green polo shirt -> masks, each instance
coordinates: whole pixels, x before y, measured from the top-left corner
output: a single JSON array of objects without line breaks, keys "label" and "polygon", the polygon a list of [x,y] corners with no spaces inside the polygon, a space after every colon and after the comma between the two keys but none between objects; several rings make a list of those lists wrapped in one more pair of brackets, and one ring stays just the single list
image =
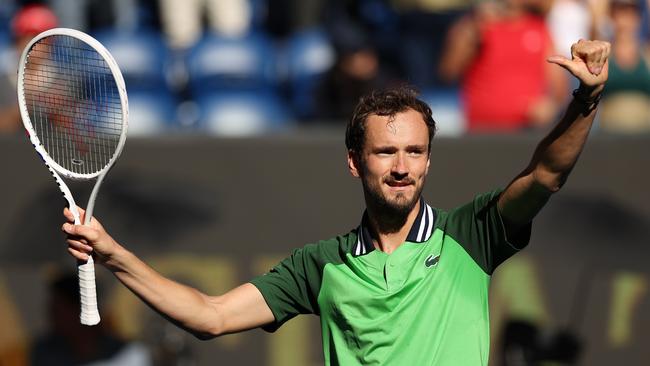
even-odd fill
[{"label": "green polo shirt", "polygon": [[488,364],[489,340],[488,288],[491,274],[498,265],[527,244],[530,234],[530,225],[521,237],[508,239],[496,203],[500,190],[477,196],[472,202],[447,212],[430,206],[423,201],[417,218],[405,242],[390,254],[374,249],[365,214],[359,227],[346,234],[298,249],[266,274],[250,281],[260,290],[276,320],[264,328],[272,332],[297,314],[320,314],[324,356],[326,365],[398,365],[475,366]]}]

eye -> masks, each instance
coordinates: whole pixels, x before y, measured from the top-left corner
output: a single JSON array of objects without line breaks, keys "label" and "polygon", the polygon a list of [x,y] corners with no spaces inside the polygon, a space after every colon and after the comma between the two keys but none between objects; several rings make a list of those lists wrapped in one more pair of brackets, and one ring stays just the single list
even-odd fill
[{"label": "eye", "polygon": [[412,148],[407,151],[408,154],[414,156],[419,156],[425,154],[425,149],[418,147],[414,147],[416,148]]},{"label": "eye", "polygon": [[388,156],[393,155],[396,151],[395,149],[391,148],[381,148],[376,150],[376,154],[382,156]]}]

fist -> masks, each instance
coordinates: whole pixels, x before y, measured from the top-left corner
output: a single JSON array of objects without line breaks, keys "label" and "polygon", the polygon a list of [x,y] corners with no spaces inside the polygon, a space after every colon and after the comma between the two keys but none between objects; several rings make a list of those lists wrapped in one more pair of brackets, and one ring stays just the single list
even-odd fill
[{"label": "fist", "polygon": [[[110,259],[116,248],[117,244],[94,217],[91,220],[89,226],[79,225],[74,225],[75,218],[70,209],[64,208],[64,216],[68,221],[62,225],[62,230],[67,236],[68,251],[72,256],[81,261],[86,262],[89,256],[94,252],[96,260],[100,263],[104,263]],[[78,208],[81,218],[82,223],[85,215],[84,209]]]}]

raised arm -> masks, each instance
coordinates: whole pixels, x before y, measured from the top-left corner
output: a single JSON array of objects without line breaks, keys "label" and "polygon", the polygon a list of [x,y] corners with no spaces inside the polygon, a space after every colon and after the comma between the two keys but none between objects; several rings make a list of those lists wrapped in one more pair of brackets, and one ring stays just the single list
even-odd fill
[{"label": "raised arm", "polygon": [[478,24],[474,14],[469,14],[461,18],[452,26],[447,35],[439,66],[437,71],[441,79],[446,82],[451,83],[461,78],[478,52],[479,44],[479,35]]},{"label": "raised arm", "polygon": [[129,289],[151,307],[177,325],[201,339],[208,339],[224,334],[233,333],[262,326],[273,321],[274,317],[259,290],[249,283],[240,286],[220,296],[208,296],[195,289],[165,278],[115,241],[104,229],[100,223],[93,218],[90,226],[72,225],[73,217],[66,207],[64,214],[69,222],[64,224],[62,228],[67,235],[68,249],[71,255],[80,260],[87,260],[89,253],[94,251],[96,260],[108,269]]},{"label": "raised arm", "polygon": [[580,84],[563,117],[548,135],[539,143],[527,168],[511,182],[499,198],[498,207],[509,235],[516,235],[520,228],[528,224],[541,209],[553,193],[558,191],[566,181],[580,154],[586,141],[596,113],[597,102],[608,76],[608,58],[610,51],[610,44],[606,42],[581,40],[572,46],[572,60],[559,56],[550,57],[548,61],[561,66],[579,79]]}]

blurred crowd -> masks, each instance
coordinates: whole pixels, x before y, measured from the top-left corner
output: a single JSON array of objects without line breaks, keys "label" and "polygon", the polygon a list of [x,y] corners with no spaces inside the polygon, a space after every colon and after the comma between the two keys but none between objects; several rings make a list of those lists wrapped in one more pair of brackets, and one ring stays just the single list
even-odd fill
[{"label": "blurred crowd", "polygon": [[518,133],[543,129],[558,118],[576,85],[564,70],[545,61],[549,55],[562,54],[570,58],[570,45],[579,39],[597,38],[611,41],[610,78],[601,102],[596,130],[601,133],[634,134],[650,132],[650,0],[181,0],[60,0],[38,1],[0,0],[0,132],[12,134],[21,129],[15,91],[16,69],[20,53],[31,37],[54,26],[79,29],[93,35],[111,51],[122,69],[129,93],[130,134],[144,136],[186,132],[236,136],[284,131],[303,126],[344,125],[359,97],[370,90],[407,83],[416,87],[432,108],[441,135],[454,136],[483,133]]}]

